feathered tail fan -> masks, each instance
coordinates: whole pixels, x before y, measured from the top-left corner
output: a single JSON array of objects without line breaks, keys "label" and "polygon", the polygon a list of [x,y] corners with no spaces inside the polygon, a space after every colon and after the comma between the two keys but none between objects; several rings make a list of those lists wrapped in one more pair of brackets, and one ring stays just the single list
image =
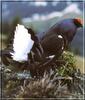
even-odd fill
[{"label": "feathered tail fan", "polygon": [[28,53],[29,54],[31,49],[32,49],[34,42],[31,38],[31,35],[29,34],[27,29],[22,25],[17,24],[19,25],[16,26],[15,35],[14,33],[13,47],[13,51],[15,52],[11,53],[13,52],[10,52],[12,56],[13,60],[18,61],[27,61],[28,57]]}]

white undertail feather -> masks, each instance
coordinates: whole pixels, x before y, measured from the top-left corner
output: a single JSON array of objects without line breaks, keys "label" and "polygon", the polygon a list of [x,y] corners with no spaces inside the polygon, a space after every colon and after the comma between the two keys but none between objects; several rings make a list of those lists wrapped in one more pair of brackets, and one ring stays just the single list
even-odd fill
[{"label": "white undertail feather", "polygon": [[22,25],[17,24],[19,25],[16,26],[15,35],[14,33],[13,47],[13,51],[15,52],[11,53],[12,55],[13,60],[18,61],[27,61],[28,57],[28,53],[29,54],[31,49],[32,49],[34,42],[31,38],[31,35],[29,34],[27,29]]}]

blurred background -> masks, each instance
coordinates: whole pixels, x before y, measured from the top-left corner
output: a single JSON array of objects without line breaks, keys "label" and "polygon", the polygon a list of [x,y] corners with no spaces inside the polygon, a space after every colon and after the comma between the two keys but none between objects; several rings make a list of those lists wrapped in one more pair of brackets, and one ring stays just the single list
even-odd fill
[{"label": "blurred background", "polygon": [[[84,23],[83,17],[83,13],[85,9],[84,7],[83,9],[83,3],[85,3],[83,0],[51,0],[52,1],[44,0],[32,0],[27,2],[24,0],[10,0],[6,1],[2,0],[2,2],[0,2],[0,19],[1,25],[0,23],[2,30],[2,35],[0,33],[0,40],[2,36],[2,47],[2,48],[6,48],[5,47],[8,42],[10,33],[11,34],[13,34],[14,29],[17,23],[19,23],[23,24],[27,27],[28,27],[32,28],[35,32],[41,36],[43,33],[43,32],[47,30],[58,21],[67,18],[71,18],[78,17],[82,19]],[[75,53],[77,58],[77,63],[80,68],[81,64],[83,66],[83,28],[79,30],[78,30],[76,35],[73,41],[72,42],[70,49],[70,51]],[[83,70],[83,67],[82,68],[81,70]],[[85,28],[84,29],[85,31]]]}]

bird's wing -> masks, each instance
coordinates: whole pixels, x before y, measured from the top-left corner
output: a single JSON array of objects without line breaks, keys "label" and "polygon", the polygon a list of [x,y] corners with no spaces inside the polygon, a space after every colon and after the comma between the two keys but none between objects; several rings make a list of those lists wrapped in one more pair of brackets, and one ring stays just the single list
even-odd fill
[{"label": "bird's wing", "polygon": [[26,28],[22,25],[17,24],[19,25],[16,26],[15,35],[14,33],[13,47],[13,51],[15,52],[11,53],[12,55],[13,60],[18,61],[26,61],[28,57],[28,53],[29,54],[31,49],[32,49],[34,42],[31,38],[31,36],[28,32]]},{"label": "bird's wing", "polygon": [[53,34],[51,35],[50,35],[47,37],[48,36],[44,37],[44,38],[41,42],[42,48],[43,46],[44,52],[48,55],[53,55],[60,52],[60,49],[61,51],[64,47],[64,40],[62,36],[57,34]]}]

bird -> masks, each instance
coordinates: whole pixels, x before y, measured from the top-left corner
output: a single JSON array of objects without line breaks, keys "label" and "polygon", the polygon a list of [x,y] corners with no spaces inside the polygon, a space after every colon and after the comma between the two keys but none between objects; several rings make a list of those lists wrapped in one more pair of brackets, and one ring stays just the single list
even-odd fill
[{"label": "bird", "polygon": [[32,63],[35,61],[33,60],[40,61],[42,59],[41,56],[43,53],[43,51],[42,46],[41,46],[37,37],[35,34],[35,32],[30,28],[23,27],[25,26],[23,25],[17,24],[16,28],[14,32],[14,36],[9,40],[11,41],[3,51],[2,49],[0,53],[2,61],[7,67],[10,63],[10,59],[11,60],[17,63],[17,65],[19,64],[23,64],[25,61],[25,63],[28,62]]},{"label": "bird", "polygon": [[55,60],[59,58],[67,46],[70,44],[74,37],[77,31],[77,29],[78,29],[83,26],[83,24],[81,20],[82,19],[76,18],[68,18],[70,19],[65,19],[58,22],[49,29],[47,30],[49,31],[44,32],[44,34],[40,40],[36,34],[35,36],[35,32],[30,28],[27,28],[22,25],[17,24],[16,29],[14,32],[14,36],[12,40],[11,44],[8,44],[7,48],[1,51],[2,58],[2,62],[6,65],[9,65],[9,59],[11,59],[16,62],[22,64],[24,62],[29,62],[26,64],[32,63],[36,61],[41,62],[43,62],[43,58],[45,60],[48,58],[53,58]]},{"label": "bird", "polygon": [[[78,29],[83,26],[82,23],[81,19],[77,18],[72,19],[72,18],[69,19],[65,19],[58,22],[49,29],[47,30],[49,31],[44,32],[44,34],[40,40],[38,37],[39,36],[36,36],[34,31],[30,28],[27,28],[23,25],[18,24],[15,29],[13,38],[10,39],[10,45],[9,43],[6,49],[2,50],[0,55],[1,55],[2,62],[7,66],[9,66],[11,62],[15,64],[15,66],[19,67],[19,71],[21,66],[22,67],[23,66],[25,70],[25,67],[29,67],[30,73],[32,77],[37,76],[42,76],[46,70],[46,65],[48,71],[48,66],[52,66],[50,65],[55,62],[62,54],[66,47],[70,44],[74,37],[76,33],[77,29]],[[36,66],[35,67],[35,62],[40,62],[40,65],[44,64],[43,65],[43,67],[35,68]],[[49,60],[46,59],[50,58],[49,59]],[[32,65],[33,63],[34,65]]]},{"label": "bird", "polygon": [[50,56],[48,57],[55,55],[58,57],[62,54],[63,51],[67,48],[69,44],[71,44],[72,41],[77,31],[77,29],[78,29],[83,26],[82,20],[79,18],[67,18],[69,19],[65,19],[61,20],[58,22],[45,32],[43,34],[41,38],[41,44],[43,48],[45,55],[46,56]]}]

